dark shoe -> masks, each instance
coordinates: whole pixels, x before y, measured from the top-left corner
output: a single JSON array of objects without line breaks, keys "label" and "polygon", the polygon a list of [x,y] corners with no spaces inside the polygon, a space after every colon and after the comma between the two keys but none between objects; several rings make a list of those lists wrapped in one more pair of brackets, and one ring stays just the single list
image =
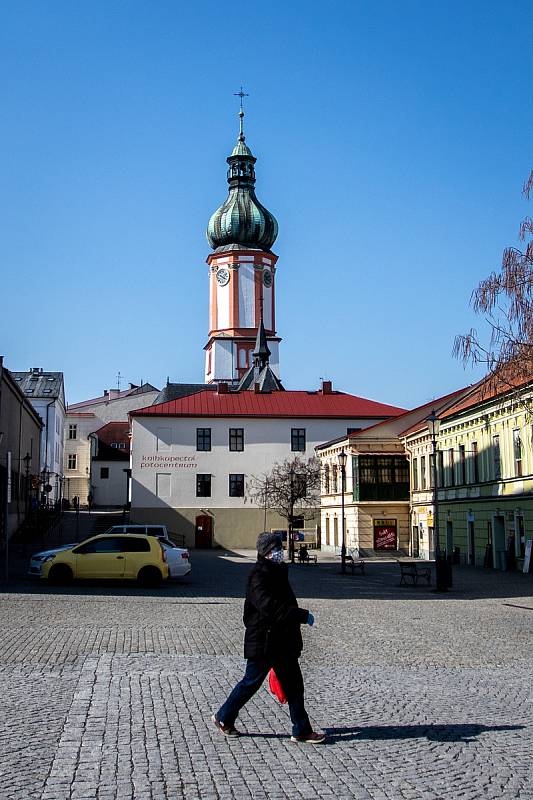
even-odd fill
[{"label": "dark shoe", "polygon": [[240,734],[233,725],[226,725],[218,720],[215,714],[212,714],[211,720],[215,725],[219,731],[221,731],[224,735],[234,737],[239,736]]},{"label": "dark shoe", "polygon": [[326,734],[322,732],[320,733],[315,732],[311,732],[301,736],[291,736],[291,741],[298,743],[304,743],[319,744],[324,742],[326,738]]}]

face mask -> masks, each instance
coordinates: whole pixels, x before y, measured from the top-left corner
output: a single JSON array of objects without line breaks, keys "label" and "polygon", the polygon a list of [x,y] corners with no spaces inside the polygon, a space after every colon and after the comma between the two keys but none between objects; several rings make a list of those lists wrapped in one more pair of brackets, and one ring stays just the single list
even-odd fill
[{"label": "face mask", "polygon": [[269,556],[269,560],[270,560],[274,563],[283,563],[284,559],[284,551],[281,549],[277,549],[270,552]]}]

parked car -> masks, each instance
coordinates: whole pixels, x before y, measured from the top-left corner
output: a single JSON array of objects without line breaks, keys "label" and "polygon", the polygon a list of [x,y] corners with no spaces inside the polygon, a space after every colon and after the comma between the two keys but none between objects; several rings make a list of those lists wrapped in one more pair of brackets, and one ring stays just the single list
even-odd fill
[{"label": "parked car", "polygon": [[160,544],[165,550],[166,559],[169,569],[169,578],[183,577],[191,572],[192,567],[191,565],[189,552],[187,549],[178,547],[171,541],[167,539],[159,539]]},{"label": "parked car", "polygon": [[27,574],[32,577],[41,577],[41,571],[44,561],[48,560],[51,557],[64,550],[68,550],[75,547],[78,543],[73,543],[71,544],[67,544],[62,546],[41,551],[31,556],[31,557]]},{"label": "parked car", "polygon": [[109,528],[105,533],[106,535],[113,534],[141,534],[153,536],[162,539],[169,539],[169,533],[165,525],[153,524],[125,524],[123,525],[115,525]]},{"label": "parked car", "polygon": [[36,554],[31,559],[30,570],[40,563],[40,578],[55,583],[68,583],[75,579],[92,579],[97,578],[135,580],[146,586],[157,586],[169,577],[169,566],[167,562],[167,550],[156,537],[144,535],[105,534],[93,537],[77,545],[64,547]]}]

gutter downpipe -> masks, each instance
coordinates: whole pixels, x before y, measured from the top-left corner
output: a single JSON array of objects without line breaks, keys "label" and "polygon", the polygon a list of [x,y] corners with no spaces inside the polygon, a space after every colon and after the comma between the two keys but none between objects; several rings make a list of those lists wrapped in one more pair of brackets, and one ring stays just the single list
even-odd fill
[{"label": "gutter downpipe", "polygon": [[413,493],[411,485],[412,452],[406,441],[405,446],[405,451],[409,466],[409,536],[409,556],[414,558],[413,553],[414,551],[412,535],[413,527]]},{"label": "gutter downpipe", "polygon": [[[48,458],[49,452],[48,454],[49,431],[49,407],[55,403],[55,399],[47,403],[46,410],[46,427],[45,450],[45,462],[43,467],[46,474],[48,465]],[[47,501],[48,499],[48,493],[47,495]]]}]

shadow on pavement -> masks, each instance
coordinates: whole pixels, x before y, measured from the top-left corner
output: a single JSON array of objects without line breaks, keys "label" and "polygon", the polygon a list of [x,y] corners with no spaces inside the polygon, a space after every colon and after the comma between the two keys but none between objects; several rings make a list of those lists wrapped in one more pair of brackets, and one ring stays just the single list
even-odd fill
[{"label": "shadow on pavement", "polygon": [[[339,565],[329,559],[312,566],[294,564],[290,566],[290,579],[297,597],[302,598],[352,600],[429,600],[443,602],[448,600],[463,601],[485,598],[529,598],[518,607],[533,610],[533,574],[526,575],[516,572],[504,572],[472,567],[455,567],[453,575],[454,585],[447,593],[435,593],[433,586],[399,586],[400,577],[398,565],[393,562],[367,561],[365,575],[341,575]],[[19,561],[13,571],[10,583],[1,587],[0,591],[23,594],[41,594],[62,596],[83,595],[157,597],[163,600],[177,597],[198,601],[204,599],[243,599],[248,575],[253,563],[253,553],[245,554],[221,550],[191,550],[192,574],[186,578],[169,582],[156,589],[139,588],[134,582],[112,581],[91,581],[64,587],[55,587],[26,576],[27,559]]]},{"label": "shadow on pavement", "polygon": [[327,742],[332,743],[340,741],[361,740],[397,740],[425,738],[429,741],[450,742],[462,742],[466,743],[475,741],[477,736],[486,732],[521,730],[526,726],[520,725],[500,725],[464,724],[431,724],[425,725],[373,726],[363,727],[359,726],[349,727],[323,728],[327,735]]}]

